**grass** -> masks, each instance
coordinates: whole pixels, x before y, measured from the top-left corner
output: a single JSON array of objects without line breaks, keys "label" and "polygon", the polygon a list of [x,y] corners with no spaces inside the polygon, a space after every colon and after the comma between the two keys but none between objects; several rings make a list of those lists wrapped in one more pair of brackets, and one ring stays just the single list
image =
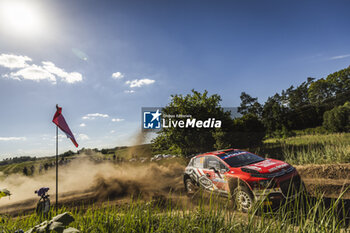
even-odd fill
[{"label": "grass", "polygon": [[[138,200],[119,206],[111,205],[107,205],[100,207],[91,207],[86,210],[70,209],[75,220],[70,226],[78,229],[85,233],[96,232],[281,232],[285,233],[292,232],[345,232],[350,229],[348,223],[343,216],[345,215],[344,210],[350,210],[343,206],[341,198],[335,199],[330,203],[326,204],[321,194],[316,198],[301,196],[296,201],[283,203],[277,210],[273,211],[271,209],[263,207],[262,202],[257,203],[249,214],[244,214],[234,211],[230,200],[220,199],[219,201],[216,196],[212,195],[208,198],[204,197],[198,199],[196,204],[184,206],[172,202],[170,198],[164,202],[159,202],[155,201],[147,202]],[[14,218],[8,217],[3,217],[0,227],[0,231],[6,232],[13,232],[20,228],[26,230],[40,223],[43,219],[33,214],[31,215]],[[69,209],[61,208],[60,213],[67,211]]]},{"label": "grass", "polygon": [[[232,202],[218,201],[215,196],[210,196],[209,200],[202,198],[194,204],[182,205],[172,201],[172,198],[168,198],[165,204],[157,202],[147,202],[139,200],[132,200],[129,204],[117,206],[111,205],[83,207],[72,209],[64,207],[60,209],[59,213],[70,211],[76,220],[70,225],[85,233],[94,232],[281,232],[285,233],[292,232],[350,232],[349,223],[350,215],[344,211],[350,211],[349,203],[345,204],[341,198],[328,200],[320,194],[316,197],[301,197],[297,201],[283,203],[277,210],[265,209],[260,201],[249,214],[242,214],[233,210]],[[249,149],[253,152],[267,157],[281,159],[293,164],[310,164],[343,163],[350,162],[350,132],[341,134],[319,135],[303,135],[282,139],[267,139],[261,147]],[[14,232],[19,229],[27,230],[45,220],[34,214],[14,218],[9,216],[0,216],[0,232]],[[148,146],[141,146],[132,152],[127,147],[115,151],[116,155],[126,158],[143,154],[150,154]],[[25,166],[30,166],[38,161],[0,167],[2,171],[7,173],[18,172]],[[179,162],[186,164],[180,157],[175,159],[160,161],[159,163]],[[106,156],[111,157],[113,153]],[[101,158],[106,157],[100,154]],[[347,216],[347,220],[342,216]]]},{"label": "grass", "polygon": [[304,135],[282,139],[269,139],[264,142],[263,146],[257,148],[253,148],[254,152],[267,157],[281,159],[293,164],[316,164],[339,163],[346,163],[350,162],[350,133],[343,133],[339,134],[317,135]]}]

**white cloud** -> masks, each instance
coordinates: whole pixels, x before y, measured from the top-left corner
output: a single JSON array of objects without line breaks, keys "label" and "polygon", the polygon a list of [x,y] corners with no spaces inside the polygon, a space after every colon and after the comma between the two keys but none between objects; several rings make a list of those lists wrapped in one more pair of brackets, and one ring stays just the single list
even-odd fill
[{"label": "white cloud", "polygon": [[124,78],[124,74],[123,74],[120,72],[116,72],[112,74],[112,78],[116,79],[120,79]]},{"label": "white cloud", "polygon": [[67,73],[67,72],[62,69],[57,67],[54,63],[47,61],[43,62],[42,61],[43,67],[43,68],[52,74],[53,74],[61,78],[62,80],[63,81],[69,83],[73,83],[82,81],[82,76],[80,73],[76,72]]},{"label": "white cloud", "polygon": [[36,81],[47,80],[55,84],[57,80],[56,78],[63,82],[70,83],[81,82],[83,79],[82,74],[75,72],[67,72],[63,69],[58,67],[53,63],[48,61],[44,61],[41,65],[32,64],[28,64],[32,59],[26,56],[22,56],[9,54],[0,54],[0,66],[8,68],[13,69],[17,68],[17,71],[2,75],[2,77],[15,79],[16,80],[29,80]]},{"label": "white cloud", "polygon": [[111,134],[115,133],[115,130],[111,130],[110,132]]},{"label": "white cloud", "polygon": [[112,122],[120,122],[125,120],[126,119],[118,118],[114,118],[113,117]]},{"label": "white cloud", "polygon": [[[55,142],[56,142],[56,136],[45,134],[41,136],[41,139],[46,141]],[[62,140],[67,138],[68,137],[64,134],[59,133],[58,136],[58,141],[60,142],[64,141]]]},{"label": "white cloud", "polygon": [[21,56],[9,54],[1,54],[0,57],[0,66],[1,66],[12,69],[17,68],[23,68],[29,66],[27,63],[28,61],[32,61],[32,59],[26,56]]},{"label": "white cloud", "polygon": [[25,141],[26,139],[26,137],[0,137],[0,141]]},{"label": "white cloud", "polygon": [[84,134],[79,134],[78,136],[78,140],[84,141],[85,140],[89,140],[89,139],[88,135]]},{"label": "white cloud", "polygon": [[31,65],[16,72],[13,72],[8,75],[4,76],[5,77],[11,78],[19,80],[23,79],[36,81],[47,80],[53,83],[56,83],[56,77],[52,74],[40,66],[35,65]]},{"label": "white cloud", "polygon": [[330,58],[330,60],[334,60],[341,59],[345,58],[350,57],[350,54],[346,54],[344,55],[334,56]]},{"label": "white cloud", "polygon": [[133,90],[126,90],[123,92],[130,94],[135,93],[135,91]]},{"label": "white cloud", "polygon": [[83,127],[87,126],[86,125],[85,123],[82,123],[78,126]]},{"label": "white cloud", "polygon": [[92,120],[99,117],[103,118],[107,118],[110,116],[107,114],[95,113],[92,113],[88,114],[82,117],[82,119],[87,120]]},{"label": "white cloud", "polygon": [[130,87],[131,88],[137,87],[141,87],[145,85],[149,85],[154,83],[155,81],[156,80],[146,79],[137,79],[130,81],[126,81],[126,85],[127,83]]}]

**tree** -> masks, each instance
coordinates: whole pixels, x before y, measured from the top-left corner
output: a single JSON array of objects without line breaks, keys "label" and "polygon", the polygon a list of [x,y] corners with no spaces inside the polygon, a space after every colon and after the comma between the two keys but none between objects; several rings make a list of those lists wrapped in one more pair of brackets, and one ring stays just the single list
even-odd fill
[{"label": "tree", "polygon": [[[196,120],[206,120],[209,118],[214,118],[222,121],[221,129],[225,131],[229,131],[233,129],[233,121],[230,116],[230,112],[225,112],[220,104],[221,100],[220,96],[216,94],[210,95],[205,91],[202,93],[193,90],[190,94],[184,95],[172,95],[171,102],[162,110],[163,114],[172,115],[180,114],[185,115],[192,115],[191,119],[196,118]],[[157,137],[153,141],[153,151],[170,150],[180,154],[185,155],[209,151],[213,150],[217,139],[213,136],[216,130],[215,128],[186,128],[173,127],[169,128],[164,128],[159,132]]]},{"label": "tree", "polygon": [[316,81],[311,84],[308,90],[309,99],[313,103],[318,105],[325,102],[332,101],[333,104],[338,105],[343,105],[345,102],[350,100],[350,65],[348,68],[338,71],[328,75],[327,78],[323,78]]},{"label": "tree", "polygon": [[327,76],[326,80],[329,84],[330,88],[330,90],[334,96],[335,95],[341,94],[345,92],[349,92],[350,90],[350,65],[349,67],[333,73]]},{"label": "tree", "polygon": [[322,78],[316,81],[311,84],[308,90],[308,96],[310,100],[310,102],[314,104],[319,105],[325,100],[333,96],[334,94],[332,90],[332,87],[328,81]]},{"label": "tree", "polygon": [[287,117],[288,110],[282,103],[282,99],[280,95],[276,93],[273,97],[269,97],[267,101],[265,102],[262,113],[262,122],[268,134],[273,134],[273,132],[280,130],[284,127],[288,130],[290,128],[288,124]]},{"label": "tree", "polygon": [[241,102],[240,107],[238,107],[238,112],[242,114],[242,115],[251,114],[255,115],[259,117],[261,116],[262,108],[261,104],[257,101],[259,99],[251,97],[250,95],[244,92],[242,92],[240,96]]},{"label": "tree", "polygon": [[323,124],[324,128],[331,132],[349,132],[350,130],[350,102],[346,102],[343,106],[339,106],[335,107],[331,110],[325,112],[323,117],[324,119]]},{"label": "tree", "polygon": [[170,103],[163,109],[163,113],[170,115],[182,114],[185,115],[192,115],[192,118],[203,120],[210,118],[214,118],[222,121],[222,126],[218,128],[164,128],[159,132],[157,137],[153,141],[153,151],[159,153],[163,151],[171,151],[178,154],[186,155],[233,147],[238,148],[246,148],[260,143],[265,134],[263,126],[257,116],[251,113],[245,115],[240,118],[232,119],[229,112],[224,111],[220,104],[221,100],[220,96],[216,94],[209,96],[207,90],[202,94],[193,90],[192,93],[185,96],[179,95],[173,95]]},{"label": "tree", "polygon": [[286,108],[286,114],[285,118],[288,123],[288,127],[287,128],[285,124],[282,128],[282,132],[287,132],[289,127],[291,129],[303,129],[311,127],[319,126],[322,122],[322,113],[320,118],[319,112],[319,108],[314,105],[310,103],[308,91],[310,86],[314,82],[314,78],[309,77],[305,82],[295,88],[292,84],[288,89],[282,91],[281,96],[281,101],[282,105]]},{"label": "tree", "polygon": [[308,90],[310,86],[313,82],[315,78],[308,77],[307,80],[300,85],[295,88],[294,87],[293,85],[286,90],[287,91],[282,91],[282,98],[285,105],[292,110],[296,110],[306,105],[309,105],[310,103],[309,97]]}]

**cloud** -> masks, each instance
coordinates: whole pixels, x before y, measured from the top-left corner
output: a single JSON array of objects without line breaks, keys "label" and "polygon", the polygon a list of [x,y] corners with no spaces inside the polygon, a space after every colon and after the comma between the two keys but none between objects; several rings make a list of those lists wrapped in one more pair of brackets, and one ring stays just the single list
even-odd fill
[{"label": "cloud", "polygon": [[83,127],[87,126],[86,125],[85,123],[82,123],[78,126]]},{"label": "cloud", "polygon": [[115,130],[111,130],[110,132],[111,134],[115,133]]},{"label": "cloud", "polygon": [[19,69],[11,73],[2,75],[2,77],[7,78],[11,78],[17,80],[29,80],[36,81],[47,80],[54,84],[56,83],[58,78],[61,82],[72,83],[81,82],[83,79],[82,74],[75,72],[67,72],[63,69],[58,67],[53,63],[49,61],[45,61],[40,64],[42,65],[30,64],[26,63],[33,60],[27,56],[23,56],[8,54],[0,54],[0,66],[12,69]]},{"label": "cloud", "polygon": [[79,134],[78,136],[78,140],[84,141],[85,140],[89,140],[89,139],[88,135],[84,134]]},{"label": "cloud", "polygon": [[330,57],[330,60],[334,60],[341,59],[345,58],[350,57],[350,54],[344,54],[346,55],[342,55]]},{"label": "cloud", "polygon": [[61,78],[62,80],[63,81],[69,83],[73,83],[82,81],[82,76],[80,73],[76,72],[67,73],[67,72],[62,69],[57,67],[54,63],[47,61],[43,62],[42,61],[43,67],[43,68],[52,74],[53,74]]},{"label": "cloud", "polygon": [[126,84],[130,86],[130,88],[139,87],[141,87],[145,85],[149,85],[154,83],[155,81],[156,80],[146,79],[137,79],[130,81],[126,81]]},{"label": "cloud", "polygon": [[0,141],[25,141],[26,139],[26,137],[0,137]]},{"label": "cloud", "polygon": [[112,122],[120,122],[126,120],[124,119],[118,118],[114,118],[113,117]]},{"label": "cloud", "polygon": [[91,113],[89,114],[88,114],[82,117],[82,119],[87,120],[92,120],[96,118],[107,118],[110,116],[107,114],[95,113]]},{"label": "cloud", "polygon": [[[41,136],[41,139],[46,141],[55,142],[56,140],[56,136],[48,135],[49,134],[45,134]],[[59,133],[58,136],[58,141],[61,142],[62,142],[62,140],[67,138],[68,137],[64,134]]]},{"label": "cloud", "polygon": [[133,90],[126,90],[123,92],[130,94],[135,93],[135,91]]},{"label": "cloud", "polygon": [[112,74],[112,78],[116,79],[120,79],[124,78],[124,74],[123,74],[120,72],[116,72]]},{"label": "cloud", "polygon": [[30,65],[26,63],[33,60],[32,59],[26,56],[21,56],[10,54],[1,54],[0,57],[0,66],[1,66],[12,69],[17,68],[23,68],[28,66]]},{"label": "cloud", "polygon": [[56,77],[52,74],[40,66],[35,65],[31,65],[16,72],[13,72],[8,75],[4,76],[5,77],[6,77],[18,80],[24,79],[29,80],[36,81],[47,80],[53,83],[56,83]]}]

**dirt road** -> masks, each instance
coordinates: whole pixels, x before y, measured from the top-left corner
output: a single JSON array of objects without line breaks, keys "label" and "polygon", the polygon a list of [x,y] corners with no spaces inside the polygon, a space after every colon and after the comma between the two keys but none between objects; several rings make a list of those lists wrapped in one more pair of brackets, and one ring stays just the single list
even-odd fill
[{"label": "dirt road", "polygon": [[[69,175],[60,179],[65,190],[60,193],[60,205],[73,206],[79,206],[91,204],[102,203],[113,200],[115,202],[127,199],[132,195],[136,196],[142,194],[142,198],[150,200],[155,197],[167,195],[169,192],[181,196],[184,192],[182,181],[183,165],[175,164],[166,167],[155,164],[134,166],[128,165],[122,167],[109,164],[101,164],[83,163],[80,162],[62,170]],[[296,166],[297,169],[305,183],[308,191],[311,195],[322,194],[326,197],[333,198],[337,198],[345,190],[343,197],[345,199],[350,199],[350,164],[336,164],[332,165],[314,165]],[[28,195],[16,195],[11,199],[3,202],[4,198],[0,200],[0,213],[5,213],[13,215],[28,213],[34,210],[38,198],[35,198],[32,190],[28,190]],[[11,183],[13,179],[4,180],[10,185],[9,189],[14,193],[29,189],[34,184],[36,185],[47,181],[47,177],[33,177],[33,181],[26,178],[23,183]],[[55,194],[51,189],[50,193],[54,198]],[[67,171],[74,171],[72,174]],[[54,187],[53,183],[49,184]]]},{"label": "dirt road", "polygon": [[326,197],[337,198],[343,193],[343,199],[350,199],[350,164],[330,164],[328,165],[305,165],[295,166],[297,169],[303,180],[306,185],[308,192],[312,195],[318,195],[322,194]]}]

